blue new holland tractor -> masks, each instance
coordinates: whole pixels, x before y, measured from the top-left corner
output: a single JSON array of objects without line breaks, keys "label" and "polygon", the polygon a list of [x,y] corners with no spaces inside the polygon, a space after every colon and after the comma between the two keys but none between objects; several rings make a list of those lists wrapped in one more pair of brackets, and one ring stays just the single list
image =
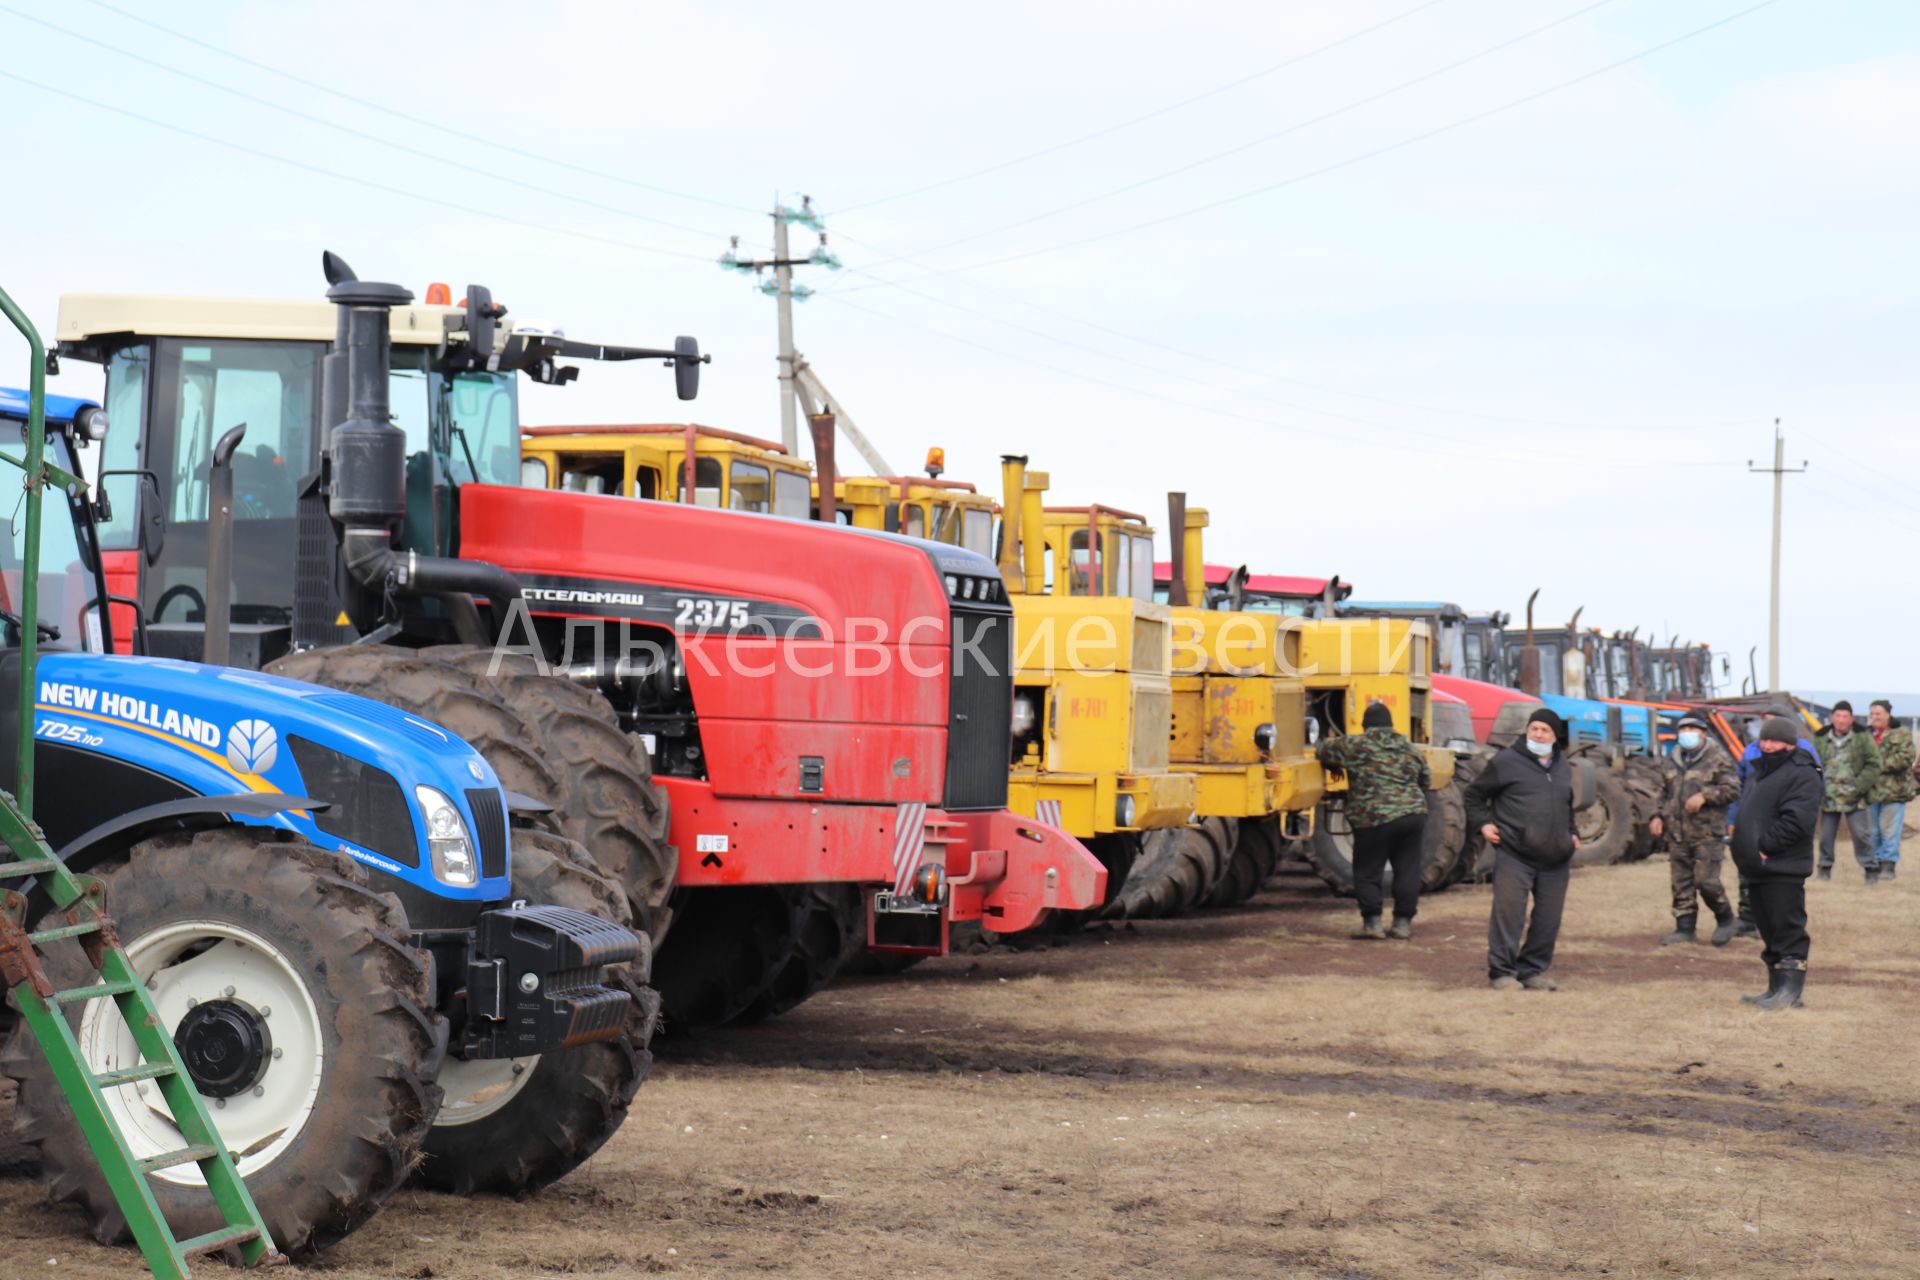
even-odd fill
[{"label": "blue new holland tractor", "polygon": [[[101,881],[121,940],[279,1247],[298,1256],[318,1250],[366,1221],[411,1175],[432,1188],[526,1193],[568,1172],[613,1134],[646,1072],[658,1001],[648,986],[650,944],[632,931],[626,895],[528,801],[509,793],[477,750],[435,723],[362,698],[252,671],[112,653],[114,615],[93,533],[101,502],[81,480],[75,455],[109,427],[97,404],[49,398],[45,419],[45,528],[15,519],[0,548],[0,784],[35,797],[33,816],[72,870]],[[200,1170],[181,1155],[182,1137],[106,998],[66,1005],[88,1071],[120,1082],[102,1095],[128,1146],[145,1162],[159,1206],[178,1229],[215,1221]],[[17,1130],[39,1152],[50,1197],[84,1209],[97,1239],[124,1239],[128,1225],[36,1042],[15,1022],[0,1067],[19,1082]],[[33,405],[28,395],[0,390],[0,487],[17,493]],[[46,943],[42,960],[58,987],[84,985],[88,961],[76,939]],[[28,894],[23,915],[36,931],[61,926],[45,895]],[[37,664],[32,707],[21,705],[21,664]]]}]

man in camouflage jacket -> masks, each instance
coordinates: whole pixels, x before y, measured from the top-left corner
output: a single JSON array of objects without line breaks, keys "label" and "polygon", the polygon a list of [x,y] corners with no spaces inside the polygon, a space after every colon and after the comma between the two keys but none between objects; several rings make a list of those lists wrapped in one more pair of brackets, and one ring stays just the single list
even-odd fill
[{"label": "man in camouflage jacket", "polygon": [[1880,774],[1868,795],[1869,824],[1876,837],[1876,855],[1880,881],[1889,881],[1895,877],[1899,862],[1906,806],[1920,791],[1915,779],[1916,747],[1911,731],[1892,723],[1891,702],[1886,699],[1875,699],[1870,708],[1870,732],[1880,752]]},{"label": "man in camouflage jacket", "polygon": [[1384,871],[1390,863],[1395,911],[1391,937],[1410,939],[1421,885],[1424,836],[1431,776],[1425,756],[1394,728],[1391,712],[1383,703],[1372,703],[1363,714],[1363,733],[1323,739],[1316,747],[1322,766],[1344,770],[1349,781],[1344,813],[1352,832],[1356,897],[1363,923],[1355,938],[1377,939],[1390,936],[1381,923]]},{"label": "man in camouflage jacket", "polygon": [[1716,919],[1713,946],[1725,946],[1735,935],[1737,924],[1721,876],[1729,808],[1740,798],[1741,784],[1734,759],[1711,738],[1706,718],[1688,713],[1679,720],[1676,747],[1666,762],[1666,785],[1660,809],[1650,824],[1651,833],[1667,838],[1675,929],[1660,941],[1665,945],[1697,942],[1698,901],[1703,900]]},{"label": "man in camouflage jacket", "polygon": [[1826,786],[1819,826],[1817,878],[1830,881],[1835,858],[1835,846],[1841,821],[1846,823],[1857,863],[1862,867],[1868,885],[1876,883],[1879,877],[1877,842],[1867,808],[1870,796],[1880,777],[1881,753],[1869,734],[1855,729],[1851,704],[1845,700],[1835,703],[1828,725],[1815,732]]}]

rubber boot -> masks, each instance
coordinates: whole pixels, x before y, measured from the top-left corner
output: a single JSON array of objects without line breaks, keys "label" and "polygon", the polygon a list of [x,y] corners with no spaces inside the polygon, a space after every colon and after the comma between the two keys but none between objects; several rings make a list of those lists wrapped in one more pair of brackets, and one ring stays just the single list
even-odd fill
[{"label": "rubber boot", "polygon": [[1689,914],[1676,917],[1676,928],[1660,940],[1661,946],[1698,943],[1696,930],[1697,914]]},{"label": "rubber boot", "polygon": [[1385,939],[1387,935],[1379,916],[1363,917],[1362,927],[1351,935],[1354,939],[1369,940],[1378,940]]},{"label": "rubber boot", "polygon": [[1895,880],[1898,865],[1898,861],[1880,861],[1879,866],[1881,880],[1889,882]]},{"label": "rubber boot", "polygon": [[1735,920],[1734,933],[1734,938],[1752,938],[1760,936],[1757,925],[1750,917],[1740,916]]},{"label": "rubber boot", "polygon": [[1791,968],[1783,966],[1775,970],[1779,983],[1776,990],[1755,1002],[1757,1007],[1770,1011],[1801,1007],[1806,974],[1805,966],[1797,964]]},{"label": "rubber boot", "polygon": [[1410,940],[1413,933],[1413,922],[1409,919],[1396,917],[1389,931],[1389,937],[1398,940]]},{"label": "rubber boot", "polygon": [[1736,918],[1730,915],[1717,920],[1715,929],[1711,937],[1711,944],[1716,947],[1724,947],[1735,937],[1738,931],[1738,922]]},{"label": "rubber boot", "polygon": [[1763,993],[1741,996],[1742,1002],[1757,1005],[1766,1000],[1776,996],[1781,986],[1781,978],[1782,970],[1769,966],[1768,971],[1768,989]]},{"label": "rubber boot", "polygon": [[1830,881],[1832,877],[1832,870],[1831,866],[1820,866],[1817,870],[1816,875],[1816,879],[1820,881]]},{"label": "rubber boot", "polygon": [[1865,869],[1865,884],[1870,887],[1875,886],[1881,878],[1882,865],[1877,863]]}]

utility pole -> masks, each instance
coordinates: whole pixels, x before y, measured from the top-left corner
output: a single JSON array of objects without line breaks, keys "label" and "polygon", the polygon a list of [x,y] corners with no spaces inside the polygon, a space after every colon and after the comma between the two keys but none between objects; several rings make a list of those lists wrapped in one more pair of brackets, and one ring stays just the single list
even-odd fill
[{"label": "utility pole", "polygon": [[1784,467],[1784,438],[1780,428],[1780,420],[1776,417],[1773,464],[1768,468],[1755,467],[1752,460],[1748,460],[1749,472],[1759,474],[1771,474],[1773,478],[1773,506],[1769,642],[1769,676],[1767,692],[1780,691],[1780,666],[1781,545],[1782,529],[1783,485],[1785,475],[1803,473],[1809,469],[1805,459],[1797,469]]},{"label": "utility pole", "polygon": [[[771,269],[774,278],[760,283],[761,292],[776,299],[779,350],[777,354],[781,417],[781,443],[790,455],[798,456],[799,389],[795,378],[800,359],[793,342],[793,302],[811,297],[812,289],[792,283],[794,266],[823,266],[830,270],[840,270],[840,259],[828,249],[825,229],[808,196],[804,196],[797,211],[777,202],[771,214],[774,225],[774,255],[767,259],[743,259],[739,257],[739,237],[732,237],[729,250],[718,260],[724,268],[758,276]],[[790,253],[789,226],[796,223],[816,232],[820,238],[817,248],[805,258],[793,258]]]}]

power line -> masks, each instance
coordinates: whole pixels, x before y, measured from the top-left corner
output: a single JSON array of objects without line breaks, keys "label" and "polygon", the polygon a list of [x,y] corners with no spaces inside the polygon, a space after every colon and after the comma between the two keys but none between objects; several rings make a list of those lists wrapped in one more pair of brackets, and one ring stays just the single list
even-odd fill
[{"label": "power line", "polygon": [[842,215],[922,194],[972,180],[1064,151],[1127,129],[1252,83],[1394,25],[1442,2],[1438,0],[1426,0],[1421,4],[1308,51],[1210,90],[1185,98],[1083,135],[991,165],[913,188],[848,206],[838,211]]},{"label": "power line", "polygon": [[463,130],[365,98],[246,56],[170,27],[143,15],[100,0],[88,0],[91,4],[178,40],[277,77],[355,105],[470,142],[574,172],[661,195],[739,212],[757,212],[750,207],[639,181],[628,176],[575,163]]},{"label": "power line", "polygon": [[416,147],[333,121],[319,115],[250,93],[24,12],[8,4],[0,3],[0,11],[174,76],[378,146],[540,194],[642,222],[661,226],[710,240],[711,230],[693,227],[561,191],[471,164],[428,149]]},{"label": "power line", "polygon": [[490,220],[648,254],[696,262],[709,267],[713,261],[710,255],[655,247],[511,216],[465,203],[385,184],[357,175],[344,173],[225,139],[125,108],[93,100],[64,88],[40,82],[1,68],[0,77],[92,108],[236,152],[315,175]]},{"label": "power line", "polygon": [[[1142,397],[1184,409],[1232,419],[1266,428],[1321,436],[1312,429],[1194,401],[1184,400],[1127,383],[1117,382],[1019,354],[850,300],[841,295],[822,293],[815,296],[890,323],[920,330],[938,338],[1108,390]],[[1588,456],[1579,458],[1502,454],[1476,447],[1429,448],[1413,445],[1398,445],[1397,450],[1446,457],[1470,457],[1476,461],[1576,467],[1626,467],[1644,470],[1645,460],[1636,457],[1613,460]],[[1681,468],[1722,467],[1725,463],[1714,460],[1665,462],[1662,467]]]},{"label": "power line", "polygon": [[[907,278],[914,281],[978,271],[1101,242],[1184,219],[1312,180],[1432,139],[1532,103],[1621,68],[1725,26],[1779,2],[1762,0],[1758,3],[1594,69],[1536,91],[1375,148],[1286,178],[1280,181],[1161,216],[1068,241]],[[863,284],[836,291],[842,293],[879,286]]]},{"label": "power line", "polygon": [[[1256,138],[1104,192],[1036,213],[997,227],[967,235],[917,252],[916,256],[925,257],[1097,204],[1141,189],[1291,135],[1385,99],[1529,40],[1605,6],[1612,0],[1595,0],[1579,9],[1422,74]],[[874,267],[889,265],[883,261]]]}]

